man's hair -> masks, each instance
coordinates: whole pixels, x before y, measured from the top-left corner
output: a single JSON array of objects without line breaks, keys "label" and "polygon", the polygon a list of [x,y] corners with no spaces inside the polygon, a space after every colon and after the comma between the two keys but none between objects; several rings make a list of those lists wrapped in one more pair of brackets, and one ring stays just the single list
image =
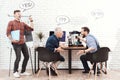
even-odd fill
[{"label": "man's hair", "polygon": [[87,31],[89,34],[90,30],[88,27],[83,27],[81,28],[85,30],[83,31]]},{"label": "man's hair", "polygon": [[14,10],[14,14],[17,12],[22,12],[19,10]]},{"label": "man's hair", "polygon": [[61,32],[62,31],[61,27],[56,27],[54,32],[57,33],[57,32]]}]

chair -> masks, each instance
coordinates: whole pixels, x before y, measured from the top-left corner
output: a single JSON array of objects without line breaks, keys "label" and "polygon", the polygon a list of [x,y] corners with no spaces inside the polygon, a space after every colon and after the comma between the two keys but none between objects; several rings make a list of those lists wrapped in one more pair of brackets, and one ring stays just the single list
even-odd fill
[{"label": "chair", "polygon": [[[43,47],[39,47],[35,50],[38,51],[38,57],[39,59],[45,67],[49,69],[49,80],[51,79],[51,73],[50,66],[51,66],[53,61],[52,60],[50,54],[54,54],[47,49],[48,48]],[[36,76],[39,76],[42,66],[40,66],[40,68],[38,72],[38,75]],[[54,67],[55,69],[56,72],[56,67]]]},{"label": "chair", "polygon": [[104,71],[102,70],[103,66],[103,62],[105,62],[105,69],[104,73],[107,74],[107,69],[106,71],[107,67],[108,54],[110,51],[111,50],[107,47],[102,47],[96,51],[93,55],[91,60],[89,61],[93,62],[92,66],[89,73],[89,78],[93,68],[93,66],[96,62],[95,78],[93,79],[96,80],[97,73],[97,69],[98,63],[100,63],[100,67],[101,65],[100,70],[100,71]]}]

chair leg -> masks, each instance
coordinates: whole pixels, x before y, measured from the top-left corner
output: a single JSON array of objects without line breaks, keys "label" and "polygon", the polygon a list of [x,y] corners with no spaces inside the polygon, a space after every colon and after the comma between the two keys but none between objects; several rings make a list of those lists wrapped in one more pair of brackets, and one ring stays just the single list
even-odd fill
[{"label": "chair leg", "polygon": [[10,58],[9,69],[9,76],[10,78],[11,68],[11,61],[12,57],[11,59],[12,55],[12,47],[10,50]]},{"label": "chair leg", "polygon": [[97,80],[97,62],[96,65],[95,76],[94,80]]},{"label": "chair leg", "polygon": [[[42,67],[41,65],[40,68],[38,72],[37,77],[39,77]],[[43,62],[42,64],[44,64]]]},{"label": "chair leg", "polygon": [[49,73],[49,80],[51,80],[51,72],[50,67],[52,63],[50,63],[52,62],[48,63]]},{"label": "chair leg", "polygon": [[107,62],[103,62],[106,64],[102,65],[104,64],[101,65],[104,66],[101,70],[104,74],[107,74]]},{"label": "chair leg", "polygon": [[105,74],[107,74],[107,60],[105,63]]},{"label": "chair leg", "polygon": [[34,76],[33,64],[32,60],[31,49],[29,47],[29,51],[30,59],[31,63],[32,73]]},{"label": "chair leg", "polygon": [[100,72],[102,75],[103,63],[103,62],[98,63],[100,64]]},{"label": "chair leg", "polygon": [[58,75],[57,67],[53,62],[52,66],[54,70],[57,74]]},{"label": "chair leg", "polygon": [[91,75],[94,63],[90,65],[92,66],[91,67],[89,72],[88,77],[90,80],[90,75]]}]

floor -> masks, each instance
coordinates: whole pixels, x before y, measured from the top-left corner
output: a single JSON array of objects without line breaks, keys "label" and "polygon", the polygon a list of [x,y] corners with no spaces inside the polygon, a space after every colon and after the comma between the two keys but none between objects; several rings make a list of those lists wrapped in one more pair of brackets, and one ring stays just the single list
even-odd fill
[{"label": "floor", "polygon": [[[72,74],[68,74],[68,71],[66,70],[58,70],[59,74],[57,77],[53,76],[51,77],[52,79],[51,80],[94,80],[94,75],[92,75],[91,74],[90,79],[88,79],[88,74],[84,74],[83,75],[82,70],[74,70],[73,69]],[[0,70],[0,80],[48,80],[48,76],[46,75],[46,71],[44,70],[42,70],[38,78],[36,75],[28,76],[22,76],[19,78],[14,78],[11,72],[11,76],[9,78],[8,74],[8,70]],[[99,76],[97,76],[97,80],[120,80],[119,77],[120,79],[120,72],[119,74],[120,70],[108,70],[108,74],[107,75],[103,74],[102,74]],[[28,72],[31,72],[29,69]]]}]

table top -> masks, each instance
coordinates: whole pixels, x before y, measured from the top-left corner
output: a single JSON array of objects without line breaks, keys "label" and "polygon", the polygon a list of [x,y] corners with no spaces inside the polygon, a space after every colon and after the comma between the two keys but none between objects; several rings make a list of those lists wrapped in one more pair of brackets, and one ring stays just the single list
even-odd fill
[{"label": "table top", "polygon": [[83,50],[87,48],[85,47],[62,47],[62,49],[67,50]]}]

